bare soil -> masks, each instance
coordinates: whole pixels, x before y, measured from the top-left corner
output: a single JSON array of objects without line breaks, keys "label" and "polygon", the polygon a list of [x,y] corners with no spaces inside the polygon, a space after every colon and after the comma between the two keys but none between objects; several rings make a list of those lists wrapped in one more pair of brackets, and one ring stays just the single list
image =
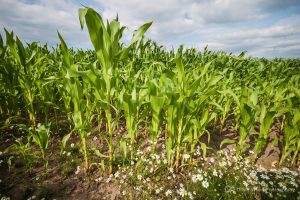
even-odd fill
[{"label": "bare soil", "polygon": [[[41,162],[35,162],[31,171],[26,170],[24,163],[17,161],[13,162],[12,166],[8,167],[7,163],[3,162],[0,166],[0,178],[2,181],[0,184],[0,194],[11,197],[11,199],[19,200],[28,198],[34,196],[38,199],[100,199],[121,199],[118,190],[118,185],[107,181],[107,178],[96,181],[98,177],[108,177],[108,174],[103,174],[99,167],[93,167],[88,174],[82,170],[76,174],[77,166],[83,169],[83,159],[80,152],[73,151],[72,155],[73,157],[69,159],[66,155],[61,155],[61,150],[58,142],[62,139],[58,136],[51,139],[47,153],[49,162],[47,171],[44,167]],[[280,157],[280,146],[277,144],[273,145],[272,143],[280,134],[277,127],[273,127],[271,131],[268,144],[256,161],[256,164],[268,169],[278,165]],[[220,145],[223,139],[228,138],[235,139],[237,136],[233,129],[227,129],[220,132],[217,128],[211,134],[208,157],[213,156],[214,152],[221,150]],[[0,150],[3,152],[14,141],[14,137],[17,133],[10,130],[6,130],[5,137],[1,137]],[[104,147],[104,142],[100,140],[95,140],[91,139],[96,135],[100,136],[96,130],[90,137],[89,141],[93,141],[88,146],[100,147]],[[80,143],[78,136],[72,136],[68,143]],[[224,145],[223,150],[230,150],[236,147],[234,145]],[[9,154],[3,154],[0,158],[4,161],[8,159]],[[124,134],[124,127],[120,127],[117,134]],[[203,136],[200,141],[207,143],[207,136]],[[146,131],[142,130],[143,134],[147,135]],[[251,143],[251,139],[247,142]],[[251,155],[248,151],[250,157]]]}]

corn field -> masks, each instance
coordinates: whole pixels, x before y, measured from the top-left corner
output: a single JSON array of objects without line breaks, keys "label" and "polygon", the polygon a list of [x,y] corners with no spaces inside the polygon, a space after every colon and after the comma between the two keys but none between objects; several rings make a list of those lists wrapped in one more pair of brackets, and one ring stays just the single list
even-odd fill
[{"label": "corn field", "polygon": [[[176,50],[168,50],[151,40],[147,40],[143,35],[151,28],[152,22],[140,26],[134,33],[129,44],[122,43],[122,35],[126,27],[120,25],[118,18],[105,23],[100,14],[90,8],[82,8],[78,10],[81,29],[87,29],[95,50],[70,49],[59,32],[60,44],[53,48],[34,42],[25,44],[12,32],[5,30],[5,36],[0,37],[0,110],[1,142],[4,142],[9,129],[14,129],[16,139],[21,129],[23,136],[5,149],[4,153],[15,152],[14,156],[9,157],[9,164],[19,159],[24,161],[28,169],[33,169],[33,162],[39,162],[47,169],[50,153],[50,144],[58,146],[61,153],[70,145],[72,137],[78,138],[79,148],[78,157],[83,164],[85,173],[89,174],[96,165],[104,172],[110,174],[115,173],[120,167],[130,165],[138,154],[147,146],[153,154],[160,152],[162,147],[165,147],[168,168],[173,168],[178,174],[184,166],[193,166],[194,160],[193,155],[199,147],[201,157],[206,158],[214,149],[210,146],[216,136],[223,139],[218,145],[218,150],[234,144],[236,156],[247,157],[249,151],[253,151],[253,161],[257,160],[269,143],[280,148],[280,157],[278,164],[282,166],[299,166],[300,134],[300,59],[271,59],[246,57],[244,51],[239,55],[211,51],[206,48],[202,51],[195,49],[187,49],[181,46]],[[101,140],[101,145],[95,146],[91,145],[94,136]],[[275,132],[277,137],[270,139],[270,132]],[[230,137],[226,135],[226,131],[233,133]]]}]

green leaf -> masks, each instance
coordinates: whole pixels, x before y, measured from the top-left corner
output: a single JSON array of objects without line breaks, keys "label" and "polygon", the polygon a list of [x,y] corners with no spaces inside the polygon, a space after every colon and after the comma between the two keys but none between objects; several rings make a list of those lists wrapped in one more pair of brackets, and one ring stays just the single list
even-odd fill
[{"label": "green leaf", "polygon": [[89,8],[79,8],[78,12],[79,18],[81,29],[82,31],[84,27],[85,16]]},{"label": "green leaf", "polygon": [[70,137],[73,132],[73,131],[69,133],[63,137],[62,141],[62,145],[63,149],[65,149],[67,141],[68,141]]},{"label": "green leaf", "polygon": [[152,25],[153,21],[146,23],[140,27],[139,26],[138,30],[135,31],[132,39],[130,43],[130,46],[141,38],[151,25]]},{"label": "green leaf", "polygon": [[226,144],[232,144],[236,143],[236,140],[232,139],[229,139],[227,138],[223,140],[220,145],[220,147],[221,149],[223,145]]},{"label": "green leaf", "polygon": [[203,153],[203,157],[205,158],[206,157],[206,153],[207,147],[205,143],[200,142],[201,149]]},{"label": "green leaf", "polygon": [[68,48],[65,42],[59,32],[57,32],[61,43],[61,52],[62,50],[64,64],[68,67],[71,65],[69,51],[68,53]]}]

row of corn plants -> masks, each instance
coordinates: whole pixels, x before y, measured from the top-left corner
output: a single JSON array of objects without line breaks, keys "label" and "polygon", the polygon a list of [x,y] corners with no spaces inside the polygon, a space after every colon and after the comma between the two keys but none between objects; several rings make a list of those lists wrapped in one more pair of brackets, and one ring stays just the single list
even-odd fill
[{"label": "row of corn plants", "polygon": [[[88,137],[98,125],[99,137],[105,141],[107,148],[99,149],[102,161],[107,164],[109,173],[113,171],[120,155],[123,163],[129,163],[145,141],[150,142],[152,152],[159,151],[160,141],[166,146],[168,165],[177,169],[193,160],[187,156],[195,151],[195,146],[199,143],[204,158],[210,148],[211,134],[217,134],[222,138],[225,130],[234,130],[235,138],[224,138],[219,147],[229,144],[236,144],[237,154],[242,155],[248,150],[254,150],[255,158],[259,156],[270,141],[270,131],[277,131],[277,143],[281,150],[281,165],[288,157],[293,165],[299,160],[300,140],[300,94],[299,85],[300,63],[298,59],[272,59],[246,58],[244,52],[237,56],[221,52],[213,52],[205,48],[203,52],[193,49],[185,49],[182,45],[177,49],[167,50],[153,41],[145,39],[144,35],[153,22],[145,23],[135,31],[129,44],[122,43],[122,35],[126,27],[120,25],[118,18],[105,23],[100,14],[91,8],[82,8],[78,11],[81,30],[86,25],[95,51],[88,51],[70,49],[59,32],[60,45],[49,51],[47,46],[41,46],[35,42],[25,45],[11,32],[5,31],[6,43],[0,36],[0,100],[1,126],[3,130],[12,125],[22,126],[29,136],[26,141],[14,145],[16,150],[26,142],[29,146],[34,143],[40,147],[41,152],[40,156],[47,166],[47,148],[52,133],[59,132],[62,136],[61,143],[63,148],[73,133],[77,134],[81,140],[81,148],[86,170],[89,169],[92,152],[88,145]],[[123,124],[126,131],[119,137],[115,136],[118,128]],[[68,126],[62,129],[61,117],[66,119]],[[142,130],[148,134],[142,136]],[[105,128],[104,135],[101,127]]]}]

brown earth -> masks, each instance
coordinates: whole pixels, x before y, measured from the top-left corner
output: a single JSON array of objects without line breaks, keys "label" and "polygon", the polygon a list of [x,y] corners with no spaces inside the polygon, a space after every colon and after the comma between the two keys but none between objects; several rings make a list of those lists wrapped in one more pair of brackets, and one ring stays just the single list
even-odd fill
[{"label": "brown earth", "polygon": [[[46,197],[45,199],[119,199],[118,188],[116,184],[107,181],[107,175],[103,174],[100,169],[96,167],[92,169],[87,176],[82,170],[77,174],[75,173],[78,165],[83,168],[82,158],[80,152],[74,152],[73,162],[60,153],[60,146],[56,143],[62,139],[57,136],[52,138],[47,153],[49,161],[48,170],[45,170],[41,163],[35,163],[31,172],[26,171],[23,163],[19,161],[13,163],[9,169],[6,163],[0,164],[0,178],[2,181],[0,184],[0,194],[11,197],[16,200],[27,199],[28,197],[35,196],[39,199]],[[263,151],[255,163],[268,169],[277,166],[280,158],[280,148],[278,144],[272,145],[272,141],[280,135],[278,128],[273,127],[270,133],[269,142],[267,146]],[[237,136],[233,129],[228,129],[221,132],[216,129],[211,134],[208,157],[213,156],[213,153],[220,150],[220,144],[224,138],[228,138],[235,139]],[[1,138],[0,151],[4,151],[4,149],[13,143],[15,132],[11,130],[7,130],[6,134]],[[99,140],[95,141],[92,139],[95,135],[99,135],[97,130],[90,136],[90,140],[89,146],[100,147],[104,147],[104,142]],[[76,136],[72,136],[68,143],[78,143],[80,139]],[[224,145],[223,150],[230,150],[236,147],[234,145]],[[120,127],[117,134],[124,134],[125,130],[124,127]],[[201,142],[207,142],[207,136],[202,136]],[[0,157],[2,160],[6,160],[8,155]],[[100,177],[106,177],[98,181],[94,181]],[[143,130],[143,135],[147,135],[146,130]],[[253,143],[250,137],[249,144]],[[248,156],[252,156],[248,151]]]}]

